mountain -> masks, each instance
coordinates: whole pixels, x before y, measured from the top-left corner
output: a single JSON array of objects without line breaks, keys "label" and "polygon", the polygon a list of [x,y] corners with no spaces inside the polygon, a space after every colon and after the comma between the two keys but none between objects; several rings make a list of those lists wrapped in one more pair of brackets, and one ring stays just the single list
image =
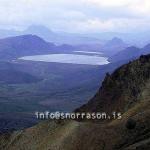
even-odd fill
[{"label": "mountain", "polygon": [[40,36],[43,37],[41,36],[45,36],[45,37],[49,35],[50,36],[51,35],[55,35],[55,33],[46,27],[45,26],[37,25],[33,25],[31,26],[30,26],[23,32],[27,33]]},{"label": "mountain", "polygon": [[46,54],[59,53],[71,53],[76,50],[82,50],[87,51],[92,49],[93,50],[98,50],[100,45],[81,45],[75,46],[67,44],[57,45],[56,45],[53,43],[48,42],[44,40],[40,37],[36,35],[29,34],[27,35],[23,35],[11,37],[0,39],[0,59],[3,60],[9,60],[16,59],[23,56],[34,55]]},{"label": "mountain", "polygon": [[138,47],[142,47],[149,43],[150,42],[149,38],[150,40],[150,33],[148,29],[147,31],[131,32],[106,32],[97,33],[87,34],[87,36],[92,37],[99,39],[102,39],[107,41],[115,37],[117,37],[121,39],[123,39],[123,42],[124,40],[126,44],[127,43],[131,45],[134,45]]},{"label": "mountain", "polygon": [[74,34],[63,32],[54,32],[52,31],[48,28],[44,26],[40,25],[31,25],[33,26],[29,26],[24,32],[23,30],[23,34],[33,34],[41,37],[45,40],[51,42],[52,42],[58,45],[67,44],[72,45],[89,44],[99,44],[100,42],[100,40],[95,38],[90,37],[78,34]]},{"label": "mountain", "polygon": [[2,60],[5,59],[12,59],[17,58],[21,56],[29,55],[33,55],[42,54],[51,53],[52,49],[54,52],[56,46],[54,44],[50,43],[49,43],[45,41],[41,38],[35,35],[20,35],[22,36],[11,37],[3,39],[0,39],[0,57]]},{"label": "mountain", "polygon": [[123,50],[127,47],[128,47],[128,43],[127,45],[122,39],[115,37],[110,40],[106,42],[107,43],[103,45],[102,51],[109,56],[112,56]]},{"label": "mountain", "polygon": [[129,47],[128,47],[125,49],[110,57],[109,60],[111,62],[115,62],[124,60],[128,60],[126,61],[134,59],[139,57],[141,53],[141,49],[133,46]]},{"label": "mountain", "polygon": [[120,61],[125,60],[128,62],[129,60],[133,60],[137,58],[141,55],[145,55],[150,54],[150,44],[146,45],[146,46],[142,48],[138,48],[134,46],[128,47],[114,55],[110,56],[109,59],[110,62],[116,62]]},{"label": "mountain", "polygon": [[16,132],[4,134],[0,136],[0,148],[4,150],[14,150],[18,149],[27,150],[38,150],[36,149],[45,150],[51,149],[54,150],[105,150],[132,150],[136,149],[143,150],[150,150],[150,118],[149,120],[150,112],[150,93],[149,95],[150,87],[150,55],[145,55],[147,56],[142,56],[138,59],[134,61],[124,65],[119,68],[111,74],[107,73],[102,85],[94,97],[86,104],[75,110],[78,112],[105,112],[109,114],[113,113],[122,113],[122,118],[118,119],[111,119],[98,121],[78,121],[68,120],[60,121],[62,120],[50,121],[51,120],[44,121],[35,126],[20,132]]},{"label": "mountain", "polygon": [[115,37],[113,38],[106,43],[105,46],[115,46],[122,45],[126,45],[123,41],[122,39]]},{"label": "mountain", "polygon": [[49,42],[50,42],[54,43],[58,45],[67,44],[72,45],[89,44],[101,44],[101,40],[97,38],[91,37],[83,34],[79,34],[63,32],[55,31],[55,32],[50,30],[50,29],[42,25],[32,25],[27,28],[27,29],[20,31],[15,30],[11,29],[8,30],[4,29],[0,29],[0,38],[5,38],[13,36],[17,36],[31,34],[36,35],[40,37]]},{"label": "mountain", "polygon": [[55,38],[59,35],[56,34],[52,31],[46,27],[45,26],[37,25],[31,25],[33,26],[29,26],[25,31],[24,29],[23,34],[31,34],[36,35],[44,39],[45,40],[52,42],[56,43],[55,42],[56,39]]},{"label": "mountain", "polygon": [[41,37],[45,40],[52,42],[59,45],[64,44],[74,45],[89,44],[99,44],[103,45],[104,44],[111,39],[112,39],[115,37],[122,39],[127,43],[131,45],[134,45],[138,47],[142,47],[150,42],[149,40],[150,36],[149,31],[141,32],[137,33],[139,32],[134,33],[134,32],[127,33],[115,32],[107,32],[83,34],[77,33],[79,34],[73,33],[71,33],[56,31],[55,32],[46,27],[42,25],[31,25],[26,29],[22,31],[19,31],[11,29],[0,29],[0,38],[4,38],[12,36],[17,36],[25,34],[34,34]]},{"label": "mountain", "polygon": [[148,56],[141,56],[139,59],[129,63],[130,64],[126,64],[119,68],[111,75],[107,73],[105,78],[100,89],[99,90],[92,100],[87,104],[83,106],[78,110],[80,111],[87,111],[91,112],[100,111],[111,111],[115,110],[124,112],[128,110],[130,107],[135,105],[140,97],[142,93],[146,83],[150,78],[150,69],[149,71],[150,65],[150,55],[146,55]]}]

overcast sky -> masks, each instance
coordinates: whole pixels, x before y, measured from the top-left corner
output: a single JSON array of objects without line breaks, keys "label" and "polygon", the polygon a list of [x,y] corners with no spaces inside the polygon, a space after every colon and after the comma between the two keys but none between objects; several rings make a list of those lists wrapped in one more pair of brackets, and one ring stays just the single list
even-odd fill
[{"label": "overcast sky", "polygon": [[150,26],[150,0],[0,0],[0,28],[12,28],[21,29],[25,28],[30,25],[44,25],[53,30],[58,30],[70,32],[80,32],[78,33],[85,32],[107,32],[111,31],[118,32],[125,32],[140,31],[149,30]]}]

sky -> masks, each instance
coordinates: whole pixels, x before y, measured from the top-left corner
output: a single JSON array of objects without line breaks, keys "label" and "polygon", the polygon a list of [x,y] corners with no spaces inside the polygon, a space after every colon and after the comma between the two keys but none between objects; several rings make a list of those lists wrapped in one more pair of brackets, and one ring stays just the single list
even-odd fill
[{"label": "sky", "polygon": [[0,0],[0,28],[22,30],[26,28],[31,25],[43,25],[53,30],[78,33],[85,33],[116,32],[130,32],[145,31],[149,30],[150,26],[150,0]]}]

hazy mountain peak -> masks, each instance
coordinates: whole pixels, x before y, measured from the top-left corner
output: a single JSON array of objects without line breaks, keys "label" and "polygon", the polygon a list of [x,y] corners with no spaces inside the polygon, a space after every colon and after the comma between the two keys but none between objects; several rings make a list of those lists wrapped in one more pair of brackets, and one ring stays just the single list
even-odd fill
[{"label": "hazy mountain peak", "polygon": [[107,42],[107,45],[114,45],[121,44],[125,44],[123,40],[117,37],[112,38],[111,40]]},{"label": "hazy mountain peak", "polygon": [[27,33],[39,35],[42,34],[54,34],[50,29],[44,26],[40,25],[32,25],[28,27],[25,31]]},{"label": "hazy mountain peak", "polygon": [[115,37],[111,39],[113,40],[111,41],[123,41],[121,38]]},{"label": "hazy mountain peak", "polygon": [[119,52],[113,56],[112,55],[109,59],[109,61],[114,62],[125,60],[127,61],[130,60],[134,59],[140,56],[141,53],[139,52],[142,50],[134,46],[129,46],[131,47],[128,47],[125,49]]}]

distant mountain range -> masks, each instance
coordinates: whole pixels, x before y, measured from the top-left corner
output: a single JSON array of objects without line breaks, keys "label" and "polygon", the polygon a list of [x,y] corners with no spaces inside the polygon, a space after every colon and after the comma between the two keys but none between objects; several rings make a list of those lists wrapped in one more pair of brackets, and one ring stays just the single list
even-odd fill
[{"label": "distant mountain range", "polygon": [[110,40],[104,45],[96,44],[78,45],[74,46],[66,44],[58,45],[56,45],[53,43],[48,42],[44,40],[40,37],[36,35],[34,35],[28,34],[30,35],[25,35],[10,37],[2,39],[0,39],[0,59],[3,60],[10,60],[15,59],[19,57],[30,55],[50,54],[55,53],[71,53],[76,50],[91,51],[98,51],[103,53],[103,55],[108,56],[110,62],[115,62],[122,61],[126,60],[127,61],[135,59],[139,57],[140,55],[145,54],[149,54],[150,52],[150,44],[149,44],[142,48],[138,48],[134,46],[128,47],[128,45],[122,40],[116,37],[111,40]]},{"label": "distant mountain range", "polygon": [[99,44],[92,44],[78,45],[75,46],[67,44],[57,45],[53,43],[48,42],[44,40],[40,37],[36,35],[29,34],[27,35],[23,35],[5,38],[4,39],[0,39],[0,59],[3,60],[10,60],[18,58],[23,56],[34,55],[46,54],[59,53],[71,53],[74,51],[82,50],[85,51],[98,51],[103,53],[103,55],[108,56],[110,62],[115,62],[127,60],[126,61],[132,60],[137,58],[141,55],[150,53],[150,44],[149,44],[142,48],[138,48],[134,46],[127,47],[129,46],[124,41],[119,38],[115,37],[111,40],[107,41],[103,46]]},{"label": "distant mountain range", "polygon": [[[20,40],[24,40],[22,39],[25,38],[29,40],[33,40],[33,42],[30,42],[34,45],[37,44],[41,42],[45,43],[45,47],[44,45],[40,45],[43,51],[43,52],[47,50],[58,50],[62,49],[62,51],[68,50],[69,49],[71,51],[75,50],[94,51],[99,51],[104,53],[104,55],[110,56],[114,55],[129,46],[129,44],[126,44],[121,38],[120,39],[118,34],[115,34],[118,36],[116,37],[114,33],[113,36],[111,38],[107,38],[107,40],[103,40],[103,36],[95,36],[95,37],[91,34],[75,34],[63,32],[56,32],[52,31],[46,27],[45,26],[35,25],[31,25],[33,26],[29,26],[26,30],[22,31],[6,30],[0,30],[0,36],[1,38],[5,38],[6,44],[7,45],[11,40],[15,41],[15,37],[17,41],[20,37]],[[35,39],[31,39],[31,37],[28,36],[34,35],[35,35],[41,39],[41,41],[35,41]],[[60,48],[59,48],[55,46],[61,45]],[[0,49],[2,48],[3,50],[3,46],[1,46]],[[4,42],[1,44],[2,45],[4,45]],[[36,52],[37,54],[38,49],[38,47]],[[32,38],[36,38],[33,36],[32,36]],[[24,44],[22,48],[24,49]],[[12,37],[13,38],[8,38],[8,37]],[[32,48],[31,55],[33,50]],[[0,40],[0,41],[4,41],[4,40]],[[19,47],[17,46],[16,46],[17,48]],[[28,45],[30,44],[29,42]],[[47,43],[47,47],[46,45]],[[50,45],[51,43],[51,47]]]},{"label": "distant mountain range", "polygon": [[97,44],[87,44],[75,45],[71,45],[67,44],[57,45],[53,43],[45,41],[45,40],[40,37],[36,35],[30,34],[26,34],[28,35],[24,35],[9,37],[2,39],[0,39],[0,59],[3,60],[10,60],[15,59],[22,56],[33,55],[47,54],[56,53],[71,53],[74,51],[96,51],[101,52],[106,56],[111,56],[119,52],[123,49],[128,46],[128,45],[118,38],[114,38],[106,43],[105,45]]},{"label": "distant mountain range", "polygon": [[33,26],[29,26],[26,30],[22,31],[6,30],[0,30],[0,38],[6,38],[6,37],[22,35],[31,34],[36,35],[40,37],[49,42],[50,42],[54,43],[58,45],[65,44],[77,45],[84,44],[98,44],[102,42],[100,40],[96,38],[90,37],[84,35],[76,34],[67,33],[59,32],[54,32],[47,28],[48,27],[37,25],[31,25]]},{"label": "distant mountain range", "polygon": [[15,59],[22,56],[31,55],[47,54],[54,53],[58,53],[70,52],[76,49],[74,48],[77,48],[70,45],[65,44],[61,45],[58,46],[52,43],[48,42],[47,42],[41,38],[35,35],[31,35],[31,34],[29,35],[24,35],[12,37],[4,38],[5,39],[0,39],[0,57],[1,61],[4,60],[8,60]]},{"label": "distant mountain range", "polygon": [[149,42],[150,44],[150,34],[149,30],[144,32],[139,32],[141,31],[137,32],[124,33],[118,32],[103,32],[99,33],[87,34],[85,35],[92,37],[105,40],[106,41],[107,41],[115,37],[117,37],[121,39],[124,39],[122,40],[126,42],[125,43],[139,47],[143,47],[143,46],[148,44]]},{"label": "distant mountain range", "polygon": [[8,30],[0,29],[0,38],[6,38],[6,37],[22,35],[27,34],[33,34],[41,37],[45,40],[51,42],[52,42],[58,45],[65,44],[75,45],[86,44],[99,44],[103,45],[104,44],[109,40],[114,39],[112,38],[117,37],[121,39],[130,45],[134,45],[138,47],[142,47],[147,44],[150,43],[150,36],[149,31],[145,32],[133,33],[126,33],[110,32],[92,33],[86,34],[74,33],[70,33],[57,31],[53,31],[46,27],[41,25],[31,25],[26,29],[22,31],[17,31],[12,29]]},{"label": "distant mountain range", "polygon": [[41,54],[48,53],[52,52],[49,50],[55,50],[55,45],[51,43],[45,42],[44,40],[37,36],[33,35],[23,35],[21,36],[11,37],[3,39],[0,40],[0,56],[1,60],[6,59],[10,59],[15,58],[26,55],[30,55]]},{"label": "distant mountain range", "polygon": [[141,55],[143,55],[150,54],[150,44],[146,45],[146,46],[142,48],[138,48],[134,46],[128,47],[125,49],[110,57],[109,60],[109,61],[114,62],[120,61],[127,60],[127,61],[136,59],[137,58]]}]

